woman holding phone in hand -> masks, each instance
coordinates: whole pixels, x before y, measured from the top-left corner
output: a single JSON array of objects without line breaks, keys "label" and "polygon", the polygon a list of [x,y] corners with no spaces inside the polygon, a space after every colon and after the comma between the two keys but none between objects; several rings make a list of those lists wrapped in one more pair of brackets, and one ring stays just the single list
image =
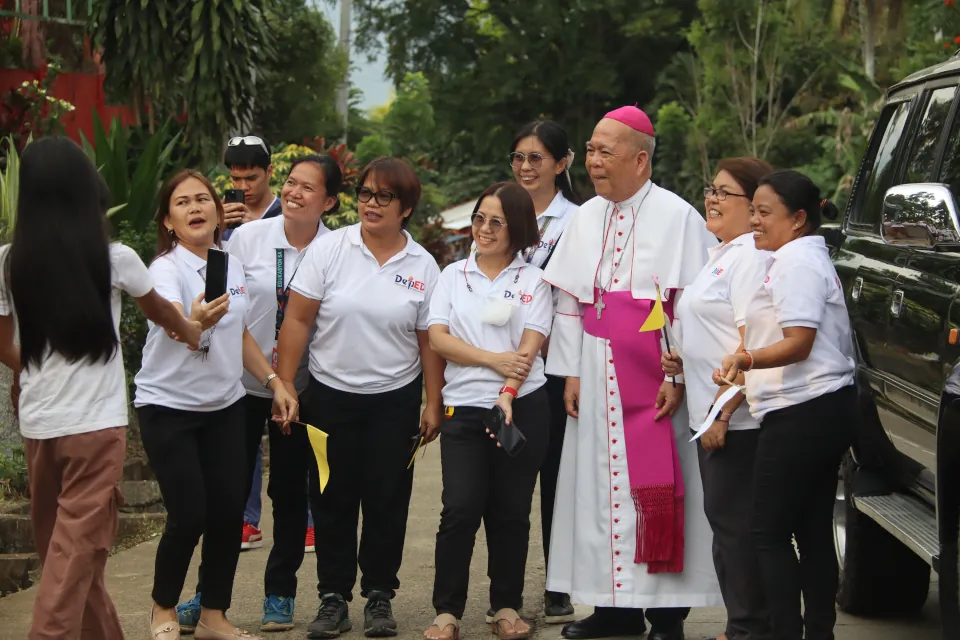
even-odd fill
[{"label": "woman holding phone in hand", "polygon": [[[20,376],[19,421],[27,461],[33,540],[44,568],[33,608],[30,639],[72,637],[123,638],[120,622],[104,584],[104,568],[118,524],[118,484],[122,476],[128,418],[126,384],[118,336],[122,290],[132,296],[146,317],[196,347],[202,328],[196,318],[188,319],[155,291],[153,278],[135,252],[122,244],[109,242],[106,213],[111,195],[95,167],[77,145],[67,139],[51,137],[28,143],[21,157],[19,202],[12,244],[0,249],[0,361]],[[13,340],[19,328],[20,346]],[[57,302],[51,314],[51,299]],[[186,351],[185,345],[171,346]]]},{"label": "woman holding phone in hand", "polygon": [[[541,347],[549,332],[553,313],[551,286],[542,280],[542,270],[525,262],[521,252],[536,246],[540,238],[533,201],[523,187],[514,183],[498,183],[488,188],[480,197],[471,219],[476,250],[469,258],[450,265],[442,272],[430,309],[429,330],[431,347],[447,361],[443,399],[447,408],[441,431],[443,507],[437,536],[433,604],[438,617],[424,635],[427,640],[450,640],[457,638],[467,599],[469,568],[476,534],[482,519],[486,530],[490,559],[492,630],[503,640],[527,638],[532,630],[516,611],[521,608],[529,538],[529,516],[537,477],[547,451],[550,434],[550,417]],[[509,450],[519,437],[526,445]]]},{"label": "woman holding phone in hand", "polygon": [[172,177],[161,190],[158,214],[158,256],[150,267],[159,293],[182,311],[191,303],[190,318],[200,317],[206,329],[195,352],[176,347],[160,328],[151,325],[144,351],[142,368],[135,380],[137,388],[135,400],[144,447],[158,482],[169,516],[157,550],[150,629],[154,640],[176,640],[181,636],[175,609],[196,543],[203,537],[201,615],[194,631],[198,640],[217,640],[253,636],[236,628],[226,619],[240,547],[241,528],[249,478],[244,430],[243,387],[241,380],[244,367],[273,392],[276,415],[286,421],[296,414],[297,403],[275,375],[257,343],[244,326],[248,304],[245,278],[241,262],[229,257],[225,295],[204,304],[208,251],[219,246],[224,210],[209,181],[197,171],[183,170]]}]

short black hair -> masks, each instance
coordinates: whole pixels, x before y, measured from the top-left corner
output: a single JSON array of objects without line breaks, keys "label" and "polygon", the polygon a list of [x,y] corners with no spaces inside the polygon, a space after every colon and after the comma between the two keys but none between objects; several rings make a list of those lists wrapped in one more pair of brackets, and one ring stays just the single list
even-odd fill
[{"label": "short black hair", "polygon": [[232,146],[228,145],[224,154],[224,163],[228,169],[235,167],[260,167],[266,171],[272,164],[270,155],[264,148],[257,144],[249,145],[241,140],[239,144]]},{"label": "short black hair", "polygon": [[758,186],[769,186],[792,215],[802,210],[806,212],[806,226],[808,234],[814,234],[820,226],[823,218],[833,221],[839,217],[839,211],[835,204],[827,199],[821,197],[820,189],[816,185],[808,176],[799,172],[790,170],[781,170],[769,174],[759,180]]}]

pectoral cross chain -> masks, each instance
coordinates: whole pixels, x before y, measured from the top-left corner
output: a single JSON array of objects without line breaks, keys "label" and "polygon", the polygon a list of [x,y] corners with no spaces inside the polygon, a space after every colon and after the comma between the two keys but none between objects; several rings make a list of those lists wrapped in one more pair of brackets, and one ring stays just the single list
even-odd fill
[{"label": "pectoral cross chain", "polygon": [[603,291],[600,291],[597,300],[593,306],[594,306],[597,312],[597,320],[601,319],[603,309],[607,306],[605,304],[603,301]]}]

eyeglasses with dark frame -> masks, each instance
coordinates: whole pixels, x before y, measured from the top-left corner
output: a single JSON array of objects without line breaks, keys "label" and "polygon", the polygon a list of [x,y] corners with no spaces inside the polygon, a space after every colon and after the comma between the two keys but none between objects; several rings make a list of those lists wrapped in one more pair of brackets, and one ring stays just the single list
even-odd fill
[{"label": "eyeglasses with dark frame", "polygon": [[545,156],[537,152],[533,152],[529,154],[525,154],[520,152],[511,152],[509,155],[511,166],[518,169],[521,168],[525,160],[528,161],[532,169],[539,169],[544,158],[552,158],[552,156]]},{"label": "eyeglasses with dark frame", "polygon": [[712,186],[706,186],[703,190],[704,198],[716,197],[718,201],[724,201],[728,196],[741,197],[751,200],[750,196],[745,194],[731,193],[722,188],[716,188]]},{"label": "eyeglasses with dark frame", "polygon": [[389,191],[384,189],[374,192],[370,189],[366,187],[358,187],[356,191],[357,198],[359,202],[366,203],[372,199],[376,200],[377,204],[383,207],[389,206],[394,199],[399,199],[398,195]]},{"label": "eyeglasses with dark frame", "polygon": [[480,229],[487,223],[489,223],[489,227],[495,234],[500,232],[503,227],[507,226],[507,222],[498,218],[488,218],[480,213],[474,213],[471,217],[471,222],[473,227]]}]

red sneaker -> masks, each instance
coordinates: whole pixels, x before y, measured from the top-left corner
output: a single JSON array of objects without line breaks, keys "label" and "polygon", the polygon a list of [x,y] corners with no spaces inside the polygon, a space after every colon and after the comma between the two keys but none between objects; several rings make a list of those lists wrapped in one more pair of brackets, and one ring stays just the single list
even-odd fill
[{"label": "red sneaker", "polygon": [[261,530],[254,526],[245,522],[243,526],[242,535],[241,550],[248,550],[263,547],[263,538]]},{"label": "red sneaker", "polygon": [[311,553],[315,552],[315,532],[314,527],[308,527],[307,530],[305,540],[305,553]]}]

